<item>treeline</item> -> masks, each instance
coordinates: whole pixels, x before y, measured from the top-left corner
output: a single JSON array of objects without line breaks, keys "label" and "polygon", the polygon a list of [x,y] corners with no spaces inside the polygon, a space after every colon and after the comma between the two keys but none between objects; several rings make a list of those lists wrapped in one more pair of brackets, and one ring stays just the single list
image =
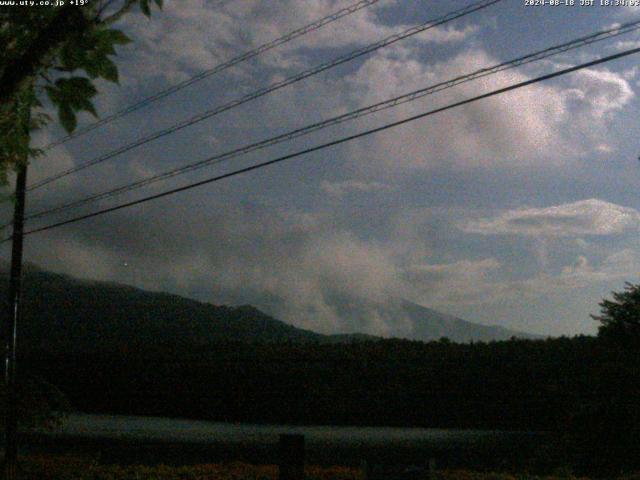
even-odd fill
[{"label": "treeline", "polygon": [[[534,465],[569,465],[581,472],[615,472],[640,469],[640,349],[623,348],[602,339],[584,336],[543,340],[516,340],[458,345],[445,341],[426,343],[398,340],[341,344],[275,344],[218,343],[196,348],[155,345],[152,350],[122,350],[99,354],[23,352],[19,364],[24,373],[55,384],[64,393],[75,410],[94,413],[161,416],[235,422],[522,430],[550,432],[549,441],[534,450]],[[525,452],[513,452],[514,459]]]},{"label": "treeline", "polygon": [[594,337],[583,337],[535,341],[523,340],[469,344],[453,344],[445,341],[426,343],[398,340],[331,345],[297,344],[216,344],[194,349],[156,346],[153,351],[123,351],[97,355],[31,352],[23,355],[21,367],[61,388],[75,408],[83,412],[186,417],[219,421],[312,424],[417,426],[423,427],[554,430],[594,423],[599,417],[613,419],[625,409],[635,409],[640,393],[640,372],[637,354],[609,347]]}]

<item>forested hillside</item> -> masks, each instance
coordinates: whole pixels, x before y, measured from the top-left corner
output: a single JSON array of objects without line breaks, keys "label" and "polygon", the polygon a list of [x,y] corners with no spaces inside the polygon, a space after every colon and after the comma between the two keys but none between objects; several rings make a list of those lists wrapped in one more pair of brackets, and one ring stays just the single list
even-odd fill
[{"label": "forested hillside", "polygon": [[136,414],[240,422],[348,425],[376,425],[552,431],[571,436],[571,444],[584,443],[590,456],[605,441],[608,458],[640,458],[634,451],[640,428],[640,416],[636,398],[640,398],[640,354],[638,349],[592,337],[502,341],[459,344],[446,340],[426,342],[358,336],[330,337],[288,326],[250,307],[218,307],[166,294],[151,293],[118,285],[85,282],[36,270],[27,274],[26,299],[27,316],[20,329],[19,378],[40,378],[59,387],[75,410],[91,413]]}]

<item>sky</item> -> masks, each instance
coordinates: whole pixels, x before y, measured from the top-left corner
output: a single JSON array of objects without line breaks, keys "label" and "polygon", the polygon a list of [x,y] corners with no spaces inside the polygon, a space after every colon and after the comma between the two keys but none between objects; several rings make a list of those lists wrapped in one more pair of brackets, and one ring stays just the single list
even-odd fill
[{"label": "sky", "polygon": [[[471,321],[545,335],[595,334],[598,301],[640,279],[640,170],[638,136],[639,54],[493,97],[330,148],[178,194],[26,237],[25,261],[82,278],[122,282],[146,289],[170,292],[218,304],[253,304],[292,324],[324,333],[353,332],[352,320],[339,316],[335,298],[378,303],[399,297]],[[640,19],[640,7],[602,6],[526,6],[524,0],[504,0],[492,6],[311,77],[29,193],[28,212],[35,212],[220,153],[622,23]],[[149,19],[136,12],[117,24],[134,42],[117,50],[121,85],[98,82],[97,111],[104,116],[350,4],[349,0],[170,0]],[[376,4],[200,82],[52,150],[31,164],[30,183],[91,159],[127,143],[405,29],[473,3],[467,0],[381,0]],[[91,205],[30,222],[35,227],[265,161],[622,50],[640,46],[640,35],[632,33],[452,88],[406,104]],[[379,321],[357,326],[364,333],[394,335],[403,319]],[[33,145],[43,145],[65,134],[55,122],[34,137]],[[10,219],[10,208],[5,204],[1,217]],[[0,255],[9,258],[9,246],[4,243]],[[82,113],[81,126],[93,120]]]}]

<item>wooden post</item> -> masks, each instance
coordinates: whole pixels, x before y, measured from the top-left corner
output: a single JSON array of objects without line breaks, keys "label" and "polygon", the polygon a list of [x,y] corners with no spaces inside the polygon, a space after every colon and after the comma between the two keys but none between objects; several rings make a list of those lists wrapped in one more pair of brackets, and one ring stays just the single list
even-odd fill
[{"label": "wooden post", "polygon": [[26,163],[18,166],[18,172],[16,182],[16,203],[14,209],[11,267],[7,308],[8,312],[7,322],[4,327],[5,359],[4,380],[6,391],[5,434],[5,452],[3,470],[3,479],[8,480],[15,480],[17,476],[18,433],[17,426],[16,361],[17,327],[20,322],[22,304],[21,306],[23,235],[27,167]]},{"label": "wooden post", "polygon": [[304,480],[305,451],[305,443],[304,436],[300,434],[281,434],[279,438],[279,480]]},{"label": "wooden post", "polygon": [[428,478],[431,479],[435,479],[436,463],[436,459],[434,458],[430,458],[428,464]]},{"label": "wooden post", "polygon": [[361,480],[368,480],[369,476],[369,466],[367,460],[361,460],[360,464],[360,468]]}]

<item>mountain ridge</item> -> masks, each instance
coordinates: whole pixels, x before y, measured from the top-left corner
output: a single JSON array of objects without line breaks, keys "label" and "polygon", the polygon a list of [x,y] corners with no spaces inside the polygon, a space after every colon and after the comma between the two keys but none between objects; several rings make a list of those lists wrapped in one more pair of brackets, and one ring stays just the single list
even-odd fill
[{"label": "mountain ridge", "polygon": [[[152,292],[119,283],[79,279],[69,275],[46,271],[34,265],[26,264],[24,277],[24,318],[19,330],[21,344],[33,349],[75,351],[124,351],[143,348],[162,348],[169,345],[200,346],[222,342],[303,343],[345,343],[382,340],[380,336],[357,332],[327,335],[296,327],[271,316],[251,305],[231,306],[220,306],[165,292]],[[533,336],[496,327],[478,325],[404,300],[396,300],[384,313],[388,316],[398,315],[397,304],[411,317],[413,328],[410,335],[393,335],[399,337],[422,341],[429,341],[447,337],[452,341],[485,341],[507,339],[512,337],[533,338]],[[6,265],[0,264],[2,280],[0,291],[6,297],[8,274]],[[0,319],[6,318],[6,312],[2,308]]]}]

